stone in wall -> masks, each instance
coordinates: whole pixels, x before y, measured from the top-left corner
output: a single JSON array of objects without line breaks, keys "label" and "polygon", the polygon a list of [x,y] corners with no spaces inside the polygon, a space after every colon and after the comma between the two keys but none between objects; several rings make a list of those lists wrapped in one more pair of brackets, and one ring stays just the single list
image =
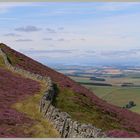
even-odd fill
[{"label": "stone in wall", "polygon": [[71,134],[72,127],[72,123],[73,123],[70,117],[68,118],[67,118],[65,122],[65,126],[62,137],[64,138],[71,137],[70,133]]},{"label": "stone in wall", "polygon": [[45,117],[49,119],[50,120],[53,112],[55,108],[54,106],[50,105],[50,106],[47,111],[45,115]]}]

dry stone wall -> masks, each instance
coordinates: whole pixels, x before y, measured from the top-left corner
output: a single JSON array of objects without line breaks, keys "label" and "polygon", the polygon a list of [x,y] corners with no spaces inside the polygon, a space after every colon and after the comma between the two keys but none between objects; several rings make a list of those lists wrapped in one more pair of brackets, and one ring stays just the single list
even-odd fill
[{"label": "dry stone wall", "polygon": [[44,77],[40,75],[32,73],[28,71],[12,66],[9,62],[5,53],[0,49],[0,56],[1,54],[3,58],[6,65],[8,69],[12,71],[22,75],[28,78],[30,78],[44,83],[46,87],[46,90],[40,102],[40,111],[43,115],[46,118],[52,122],[54,126],[59,132],[62,138],[93,138],[102,137],[106,137],[106,135],[99,129],[90,124],[83,124],[73,120],[69,114],[65,112],[61,112],[58,108],[55,108],[52,104],[53,99],[55,95],[55,90],[54,92],[53,84],[49,76]]}]

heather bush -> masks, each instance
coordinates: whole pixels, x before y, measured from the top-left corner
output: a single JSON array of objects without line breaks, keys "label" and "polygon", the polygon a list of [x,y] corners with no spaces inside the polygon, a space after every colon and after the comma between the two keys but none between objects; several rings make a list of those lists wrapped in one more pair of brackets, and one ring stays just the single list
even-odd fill
[{"label": "heather bush", "polygon": [[106,133],[108,137],[117,138],[121,138],[119,137],[126,138],[135,138],[133,137],[138,138],[140,137],[140,134],[135,134],[137,133],[130,132],[119,130],[111,130],[113,131],[109,131]]}]

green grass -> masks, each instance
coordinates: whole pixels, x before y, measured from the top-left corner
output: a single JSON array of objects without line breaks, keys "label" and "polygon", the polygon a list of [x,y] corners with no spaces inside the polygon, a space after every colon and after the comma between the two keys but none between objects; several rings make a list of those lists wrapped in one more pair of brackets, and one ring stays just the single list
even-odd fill
[{"label": "green grass", "polygon": [[106,78],[106,82],[109,83],[113,84],[114,85],[120,85],[124,83],[132,83],[136,85],[140,85],[140,79],[136,78],[135,78],[128,76],[129,77],[119,78]]},{"label": "green grass", "polygon": [[77,82],[91,82],[93,81],[89,79],[91,78],[86,77],[82,77],[74,76],[70,76],[70,78]]},{"label": "green grass", "polygon": [[[121,107],[125,106],[128,102],[132,100],[133,101],[136,103],[136,106],[130,109],[131,110],[135,112],[140,113],[140,87],[124,87],[118,86],[121,84],[125,82],[128,82],[133,83],[137,85],[140,85],[140,79],[136,78],[131,78],[129,75],[128,77],[122,78],[106,78],[106,82],[111,84],[114,85],[110,87],[108,86],[103,86],[87,85],[82,84],[84,85],[84,86],[94,92],[94,94],[110,103]],[[91,82],[89,78],[86,78],[73,76],[69,78],[71,78],[77,82]],[[102,83],[104,83],[103,81]]]},{"label": "green grass", "polygon": [[130,109],[135,112],[140,113],[140,88],[128,87],[119,87],[115,86],[111,87],[95,86],[91,86],[85,85],[85,87],[86,87],[93,91],[96,95],[110,103],[118,106],[122,107],[127,104],[131,100],[135,102],[136,106]]},{"label": "green grass", "polygon": [[1,55],[0,56],[0,67],[5,67],[5,64],[3,59]]},{"label": "green grass", "polygon": [[[107,83],[115,86],[116,85],[120,85],[124,83],[132,83],[136,85],[140,85],[140,79],[139,78],[135,78],[129,75],[126,77],[116,78],[112,78],[108,76],[109,77],[101,77],[99,78],[103,78],[106,80],[104,81],[98,81],[99,84],[100,83]],[[89,82],[89,83],[93,82],[97,82],[96,80],[92,80],[88,77],[84,77],[70,76],[70,78],[77,82]],[[92,74],[91,77],[93,76]]]},{"label": "green grass", "polygon": [[16,65],[16,64],[20,63],[21,59],[17,59],[17,57],[16,57],[12,54],[10,53],[5,54],[7,55],[7,58],[12,65]]},{"label": "green grass", "polygon": [[[87,85],[82,85],[86,87],[92,91],[98,96],[102,98],[106,96],[106,95],[111,93],[113,91],[117,89],[117,86],[115,89],[114,86],[110,87],[111,86],[101,86]],[[119,88],[119,87],[118,86],[118,88]]]},{"label": "green grass", "polygon": [[[17,59],[18,58],[11,53],[7,52],[7,54],[6,52],[7,58],[12,65],[16,65],[18,63],[22,61],[21,58]],[[1,45],[0,43],[0,48],[2,49],[6,47],[5,45]]]},{"label": "green grass", "polygon": [[61,89],[57,88],[57,93],[58,93],[53,103],[54,105],[62,111],[69,113],[71,115],[72,119],[83,123],[90,123],[97,127],[97,128],[101,128],[104,130],[118,129],[122,129],[119,123],[115,120],[113,120],[109,114],[106,114],[102,112],[94,106],[88,98],[80,94],[76,93],[73,92],[73,91],[66,89]]}]

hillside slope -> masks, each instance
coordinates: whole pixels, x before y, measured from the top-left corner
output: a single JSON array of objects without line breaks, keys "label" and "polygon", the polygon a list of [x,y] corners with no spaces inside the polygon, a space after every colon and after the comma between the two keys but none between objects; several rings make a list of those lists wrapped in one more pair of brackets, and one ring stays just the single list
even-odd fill
[{"label": "hillside slope", "polygon": [[4,44],[0,44],[0,47],[6,54],[10,63],[14,66],[24,69],[43,76],[47,76],[46,75],[51,77],[56,86],[57,95],[54,102],[54,105],[59,108],[63,111],[68,112],[74,118],[72,119],[78,120],[85,123],[91,123],[97,127],[102,129],[111,137],[140,137],[140,115],[139,115],[128,110],[117,107],[113,105],[111,105],[97,97],[92,92],[78,84],[69,78],[60,73],[59,73],[48,67],[41,64],[41,63],[37,62],[30,58],[10,48]]},{"label": "hillside slope", "polygon": [[[41,94],[43,88],[42,84],[37,81],[28,78],[18,74],[8,69],[7,68],[4,62],[3,58],[0,53],[0,138],[3,137],[11,137],[9,138],[18,137],[59,137],[58,132],[48,123],[46,119],[44,120],[36,113],[39,112],[38,101],[37,102],[37,112],[33,101],[34,100],[31,100],[24,105],[24,108],[29,108],[28,104],[30,103],[30,104],[34,105],[33,107],[34,113],[33,111],[31,116],[28,112],[18,111],[13,106],[13,105],[21,103],[27,100],[28,99],[32,99],[36,97]],[[36,117],[32,117],[35,113]],[[31,113],[31,108],[30,111]]]},{"label": "hillside slope", "polygon": [[40,87],[40,85],[36,82],[32,80],[23,78],[21,76],[17,75],[14,74],[4,69],[0,68],[0,137],[30,137],[30,134],[23,133],[24,127],[31,127],[34,123],[34,121],[22,113],[18,112],[14,109],[11,108],[11,105],[15,103],[20,100],[24,99],[27,95],[32,95],[39,91]]}]

